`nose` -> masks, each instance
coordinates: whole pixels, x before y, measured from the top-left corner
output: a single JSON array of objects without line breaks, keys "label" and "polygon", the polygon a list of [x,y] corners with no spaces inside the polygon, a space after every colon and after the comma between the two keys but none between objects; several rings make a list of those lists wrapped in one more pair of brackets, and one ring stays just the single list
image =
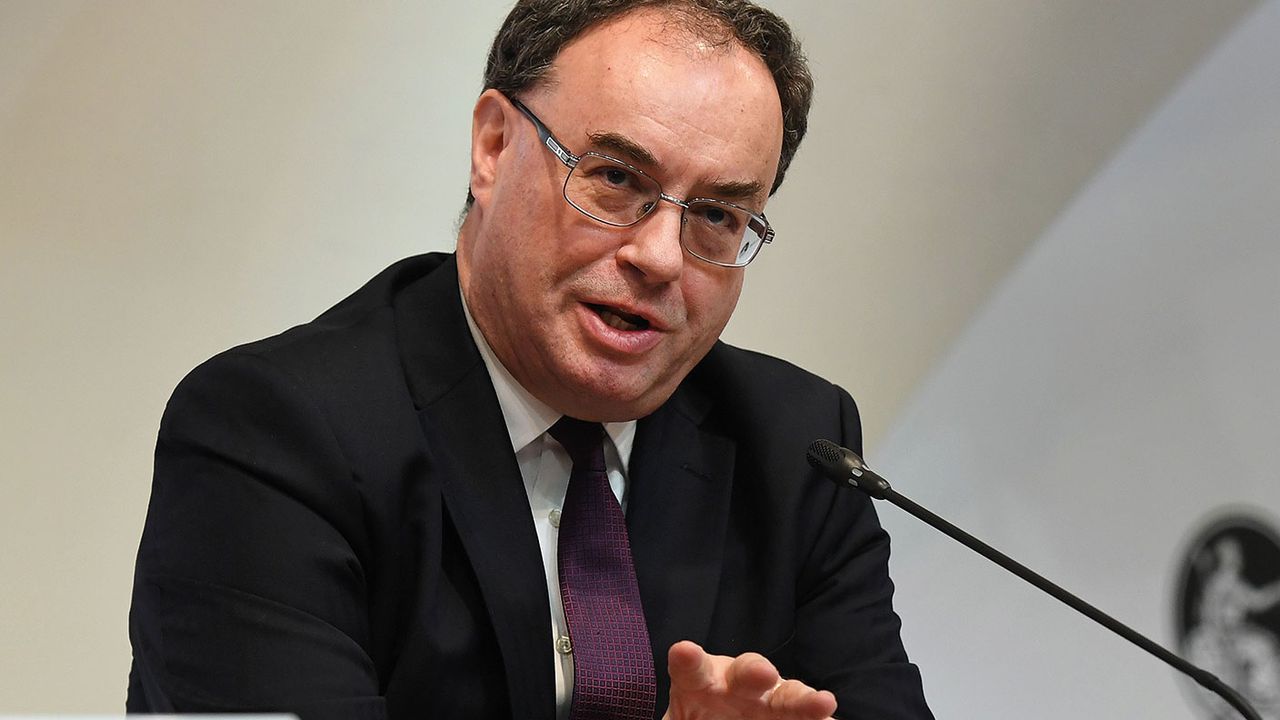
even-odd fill
[{"label": "nose", "polygon": [[646,283],[659,284],[674,282],[680,278],[684,266],[685,256],[681,243],[682,207],[673,203],[660,203],[644,220],[628,229],[626,242],[617,250],[617,259],[637,271]]}]

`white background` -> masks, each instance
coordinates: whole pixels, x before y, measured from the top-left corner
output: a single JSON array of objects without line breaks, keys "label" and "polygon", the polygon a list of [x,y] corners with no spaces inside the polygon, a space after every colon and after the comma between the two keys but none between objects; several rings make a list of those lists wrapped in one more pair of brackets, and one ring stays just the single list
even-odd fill
[{"label": "white background", "polygon": [[[1172,648],[1176,575],[1191,534],[1223,508],[1254,507],[1280,529],[1280,200],[1280,4],[1271,2],[1239,28],[1144,125],[1028,253],[910,403],[880,451],[881,469],[896,489],[1050,577],[1134,628]],[[909,648],[924,667],[935,712],[947,718],[1195,718],[1168,667],[893,507],[880,514],[896,537],[893,571]]]}]

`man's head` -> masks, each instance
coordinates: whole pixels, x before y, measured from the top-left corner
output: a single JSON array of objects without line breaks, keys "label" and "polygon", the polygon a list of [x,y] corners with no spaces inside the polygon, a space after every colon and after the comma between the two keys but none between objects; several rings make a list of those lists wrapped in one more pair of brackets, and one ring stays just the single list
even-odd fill
[{"label": "man's head", "polygon": [[498,90],[508,97],[515,97],[543,82],[562,48],[586,30],[636,10],[651,9],[667,11],[673,21],[697,37],[717,43],[736,43],[761,58],[771,73],[780,99],[783,115],[783,137],[778,173],[769,194],[777,191],[806,131],[813,89],[812,78],[798,42],[782,18],[747,0],[520,0],[508,15],[491,46],[484,77],[484,88]]},{"label": "man's head", "polygon": [[[642,417],[658,407],[715,342],[736,305],[744,271],[697,260],[682,249],[682,210],[675,202],[661,201],[637,224],[617,228],[592,219],[566,201],[564,190],[573,160],[556,156],[541,141],[533,120],[512,102],[521,101],[575,157],[592,151],[620,159],[655,180],[669,199],[709,198],[728,201],[759,215],[803,133],[811,86],[798,47],[780,19],[738,0],[680,2],[540,1],[519,3],[502,28],[490,56],[486,84],[473,115],[471,188],[474,200],[459,237],[458,257],[461,286],[474,319],[501,362],[525,388],[558,411],[588,420],[618,420]],[[640,176],[610,170],[593,179],[611,186],[636,182]]]}]

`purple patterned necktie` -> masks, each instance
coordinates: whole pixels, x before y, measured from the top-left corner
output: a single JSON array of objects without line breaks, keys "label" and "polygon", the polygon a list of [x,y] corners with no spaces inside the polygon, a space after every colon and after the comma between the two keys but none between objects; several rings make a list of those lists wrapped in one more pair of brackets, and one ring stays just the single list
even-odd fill
[{"label": "purple patterned necktie", "polygon": [[656,698],[655,669],[622,509],[612,491],[607,478],[603,447],[604,427],[565,416],[548,431],[570,455],[573,464],[559,527],[558,554],[559,585],[573,653],[574,675],[570,720],[653,720]]}]

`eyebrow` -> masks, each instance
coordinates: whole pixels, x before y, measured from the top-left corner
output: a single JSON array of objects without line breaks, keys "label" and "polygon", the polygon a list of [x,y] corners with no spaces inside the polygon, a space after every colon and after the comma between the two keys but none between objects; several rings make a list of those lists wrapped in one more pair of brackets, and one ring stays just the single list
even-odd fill
[{"label": "eyebrow", "polygon": [[731,201],[742,201],[756,198],[764,193],[765,188],[762,183],[755,181],[714,181],[708,184],[712,197],[716,199]]},{"label": "eyebrow", "polygon": [[594,146],[621,155],[635,163],[656,166],[658,162],[654,156],[642,146],[625,136],[614,132],[592,132],[588,136]]},{"label": "eyebrow", "polygon": [[[587,134],[593,146],[618,155],[634,164],[645,165],[652,167],[659,164],[656,158],[645,148],[624,135],[613,132],[594,132]],[[765,190],[764,185],[758,181],[720,180],[706,184],[707,195],[715,199],[730,201],[741,201],[759,197]]]}]

